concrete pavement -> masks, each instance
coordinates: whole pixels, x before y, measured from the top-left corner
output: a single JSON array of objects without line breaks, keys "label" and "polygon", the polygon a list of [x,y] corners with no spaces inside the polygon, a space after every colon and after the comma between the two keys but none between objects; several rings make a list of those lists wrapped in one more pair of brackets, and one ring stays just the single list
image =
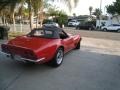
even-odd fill
[{"label": "concrete pavement", "polygon": [[71,52],[65,55],[63,64],[58,68],[52,68],[48,66],[44,65],[28,65],[23,63],[17,62],[7,58],[0,54],[0,90],[57,90],[55,89],[60,90],[120,90],[120,76],[119,78],[120,72],[120,56],[106,54],[102,54],[95,52],[93,52],[86,50],[86,48],[94,50],[94,48],[88,47],[82,47],[81,50],[74,50]]},{"label": "concrete pavement", "polygon": [[113,40],[103,39],[99,39],[93,38],[83,37],[82,44],[81,42],[82,46],[90,47],[94,47],[94,50],[91,49],[91,51],[94,51],[92,52],[96,51],[98,53],[106,54],[115,55],[119,55],[120,57],[120,41]]}]

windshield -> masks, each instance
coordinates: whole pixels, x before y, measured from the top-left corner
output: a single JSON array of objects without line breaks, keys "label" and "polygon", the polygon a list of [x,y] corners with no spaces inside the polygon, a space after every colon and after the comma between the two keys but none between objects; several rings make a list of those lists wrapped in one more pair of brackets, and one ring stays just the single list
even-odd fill
[{"label": "windshield", "polygon": [[38,37],[49,38],[53,38],[53,31],[49,30],[37,29],[32,31],[27,35],[33,37]]},{"label": "windshield", "polygon": [[75,21],[69,21],[72,22],[77,22]]}]

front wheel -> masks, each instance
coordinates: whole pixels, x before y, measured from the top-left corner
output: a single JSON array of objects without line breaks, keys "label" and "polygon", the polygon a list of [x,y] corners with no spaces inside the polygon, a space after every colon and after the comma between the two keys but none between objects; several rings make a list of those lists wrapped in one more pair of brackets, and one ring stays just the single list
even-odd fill
[{"label": "front wheel", "polygon": [[76,26],[76,30],[80,29],[78,28],[80,27]]},{"label": "front wheel", "polygon": [[107,31],[106,27],[105,29],[104,27],[103,31]]},{"label": "front wheel", "polygon": [[64,52],[62,48],[59,48],[56,53],[52,61],[51,62],[51,66],[56,67],[60,66],[62,64],[64,55]]},{"label": "front wheel", "polygon": [[79,41],[76,46],[75,49],[80,49],[80,41]]}]

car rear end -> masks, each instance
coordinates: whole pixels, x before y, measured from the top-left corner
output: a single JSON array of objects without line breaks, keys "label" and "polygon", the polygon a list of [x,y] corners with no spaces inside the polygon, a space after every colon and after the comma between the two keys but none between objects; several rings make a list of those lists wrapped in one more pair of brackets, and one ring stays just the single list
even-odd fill
[{"label": "car rear end", "polygon": [[37,56],[34,51],[28,48],[18,46],[7,44],[3,44],[1,45],[2,51],[2,53],[12,58],[13,59],[21,61],[26,61],[35,62],[35,63],[39,62],[43,60],[43,58],[39,59],[38,60]]}]

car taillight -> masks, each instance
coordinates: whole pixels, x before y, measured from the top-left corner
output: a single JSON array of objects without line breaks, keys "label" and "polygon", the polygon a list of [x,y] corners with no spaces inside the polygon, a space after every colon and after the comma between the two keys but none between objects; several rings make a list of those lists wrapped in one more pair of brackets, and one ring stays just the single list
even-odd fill
[{"label": "car taillight", "polygon": [[33,53],[35,52],[29,51],[25,51],[24,53],[24,57],[28,59],[36,60],[37,58],[37,56]]},{"label": "car taillight", "polygon": [[7,46],[3,44],[1,46],[3,52],[8,53],[9,53],[9,50]]}]

